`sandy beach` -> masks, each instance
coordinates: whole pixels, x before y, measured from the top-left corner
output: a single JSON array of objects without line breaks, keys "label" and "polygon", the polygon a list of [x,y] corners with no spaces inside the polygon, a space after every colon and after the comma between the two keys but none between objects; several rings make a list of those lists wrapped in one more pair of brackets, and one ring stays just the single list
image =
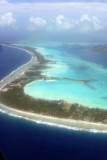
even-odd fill
[{"label": "sandy beach", "polygon": [[[4,113],[5,114],[9,114],[10,116],[14,116],[20,118],[26,119],[27,120],[31,120],[37,123],[41,123],[47,125],[59,127],[69,129],[78,130],[82,130],[94,132],[100,132],[107,133],[107,125],[100,123],[93,123],[84,121],[68,119],[63,119],[49,116],[37,114],[35,113],[23,111],[11,108],[11,106],[7,106],[1,103],[0,104],[0,111]],[[24,50],[30,54],[32,55],[32,57],[30,61],[17,69],[14,71],[9,75],[3,79],[0,83],[0,89],[1,89],[7,84],[11,82],[16,78],[22,74],[23,73],[36,62],[38,62],[36,57],[36,61],[35,62],[35,57],[32,52],[26,50],[19,47],[10,46],[8,47],[12,47]],[[50,81],[52,80],[47,80]],[[8,46],[7,44],[6,46]],[[31,83],[33,83],[32,81]]]},{"label": "sandy beach", "polygon": [[33,56],[35,55],[31,52],[25,49],[19,48],[21,47],[10,46],[5,44],[1,44],[1,45],[9,47],[16,48],[22,50],[23,50],[28,53],[32,56],[30,60],[30,61],[25,64],[24,64],[12,72],[7,76],[3,78],[0,82],[0,90],[6,85],[14,80],[21,75],[25,73],[24,72],[28,69],[34,64],[36,63],[34,62],[38,63],[36,56]]},{"label": "sandy beach", "polygon": [[0,103],[0,112],[1,112],[5,114],[9,114],[7,115],[13,116],[15,117],[24,119],[29,120],[34,122],[39,123],[46,125],[58,127],[63,128],[74,130],[88,131],[96,133],[99,132],[103,133],[107,133],[107,125],[99,123],[86,122],[84,121],[68,119],[63,119],[49,116],[37,114],[35,113],[23,111],[15,109],[12,108]]}]

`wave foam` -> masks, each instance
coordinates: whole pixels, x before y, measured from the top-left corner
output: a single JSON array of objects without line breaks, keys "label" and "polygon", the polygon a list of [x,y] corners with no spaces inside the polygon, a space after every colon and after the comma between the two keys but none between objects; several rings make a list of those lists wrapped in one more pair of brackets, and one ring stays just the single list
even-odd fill
[{"label": "wave foam", "polygon": [[39,124],[47,125],[48,126],[61,128],[70,130],[79,131],[89,132],[98,133],[107,133],[107,131],[105,130],[90,129],[80,128],[70,126],[62,125],[64,124],[59,124],[51,122],[39,120],[31,119],[27,117],[22,116],[12,113],[9,112],[1,109],[0,110],[1,113],[9,115],[9,116],[21,119],[33,122]]}]

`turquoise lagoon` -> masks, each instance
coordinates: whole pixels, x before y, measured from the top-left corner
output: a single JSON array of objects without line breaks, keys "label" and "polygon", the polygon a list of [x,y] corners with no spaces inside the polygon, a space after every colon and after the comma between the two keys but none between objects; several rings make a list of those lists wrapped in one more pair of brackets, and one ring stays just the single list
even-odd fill
[{"label": "turquoise lagoon", "polygon": [[[25,45],[36,48],[36,50],[42,54],[46,59],[54,61],[46,65],[50,67],[42,72],[42,74],[49,77],[49,80],[45,81],[44,80],[36,81],[31,84],[30,84],[24,88],[24,92],[28,95],[36,98],[50,100],[64,100],[70,103],[77,103],[90,107],[107,109],[107,63],[106,65],[107,55],[105,54],[95,53],[91,51],[91,47],[97,44],[87,43],[61,43],[57,42],[59,43],[44,43],[39,44],[29,43]],[[92,88],[84,84],[77,81],[75,80],[89,80],[89,84],[94,88]],[[51,82],[50,77],[54,77],[59,79],[57,80],[52,80]],[[68,79],[70,80],[66,80],[66,78]]]}]

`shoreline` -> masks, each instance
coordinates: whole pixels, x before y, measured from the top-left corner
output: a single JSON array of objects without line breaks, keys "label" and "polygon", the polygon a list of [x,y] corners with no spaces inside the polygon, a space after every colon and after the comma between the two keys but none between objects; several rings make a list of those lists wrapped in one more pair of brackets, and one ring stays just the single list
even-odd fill
[{"label": "shoreline", "polygon": [[[79,120],[70,119],[66,118],[67,119],[62,118],[58,118],[53,116],[44,115],[21,110],[9,107],[8,105],[3,105],[5,104],[0,103],[0,109],[6,111],[6,113],[11,115],[12,114],[17,116],[18,118],[18,115],[22,117],[20,118],[28,119],[34,121],[36,121],[38,123],[47,124],[55,126],[60,126],[58,127],[65,128],[75,130],[82,130],[87,131],[98,132],[107,133],[107,125],[99,122],[97,123],[85,121]],[[0,85],[1,85],[1,89],[6,85],[12,82],[13,81],[27,70],[33,65],[33,63],[37,62],[38,64],[37,58],[33,53],[28,50],[23,48],[6,45],[4,44],[6,46],[21,49],[26,51],[27,53],[32,54],[32,56],[30,60],[25,64],[21,66],[15,70],[10,74],[3,79]],[[7,80],[3,86],[2,84],[5,79]],[[36,58],[36,62],[35,60]],[[21,70],[19,69],[21,68]],[[31,83],[33,83],[32,81]],[[19,71],[20,70],[20,73]],[[28,84],[29,86],[29,83]]]},{"label": "shoreline", "polygon": [[92,132],[97,133],[97,132],[100,133],[107,133],[107,125],[105,124],[99,123],[89,122],[78,120],[68,119],[60,118],[38,114],[30,112],[18,110],[19,109],[14,109],[5,105],[1,103],[0,104],[0,112],[12,116],[19,118],[25,119],[34,122],[46,125],[53,126],[61,128],[69,129],[77,131],[79,130],[80,131]]},{"label": "shoreline", "polygon": [[[16,47],[11,45],[3,44],[1,44],[1,45],[14,48],[21,50],[23,50],[29,54],[31,55],[31,56],[30,60],[26,63],[20,66],[14,70],[10,73],[8,74],[10,75],[5,76],[0,82],[0,89],[1,91],[4,86],[5,88],[5,86],[13,81],[22,74],[24,74],[24,72],[30,68],[34,63],[35,65],[35,60],[38,64],[38,61],[36,56],[34,56],[34,54],[26,49],[20,48],[21,47]],[[9,78],[10,76],[10,80]]]}]

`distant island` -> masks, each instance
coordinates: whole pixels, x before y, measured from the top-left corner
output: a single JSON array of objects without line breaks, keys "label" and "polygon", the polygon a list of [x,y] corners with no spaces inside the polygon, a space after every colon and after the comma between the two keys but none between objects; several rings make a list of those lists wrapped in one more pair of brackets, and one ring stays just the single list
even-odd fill
[{"label": "distant island", "polygon": [[107,44],[101,44],[103,45],[98,45],[93,47],[92,50],[93,51],[98,53],[107,54]]},{"label": "distant island", "polygon": [[[81,121],[94,123],[107,124],[107,110],[95,108],[89,108],[86,106],[82,106],[81,104],[73,103],[75,104],[70,104],[63,100],[50,100],[36,99],[27,95],[25,95],[24,91],[24,87],[30,83],[34,81],[43,79],[44,80],[52,80],[55,78],[53,77],[48,77],[44,76],[41,74],[43,69],[47,68],[46,64],[49,63],[53,63],[53,61],[46,60],[44,57],[33,48],[31,47],[21,47],[10,44],[2,44],[12,47],[16,47],[20,49],[22,49],[30,53],[33,57],[33,63],[31,63],[27,69],[20,73],[17,77],[13,79],[8,83],[8,81],[4,84],[0,86],[0,102],[2,106],[5,105],[11,108],[14,108],[21,111],[26,111],[30,113],[34,113],[47,116],[55,117],[63,119],[68,119],[81,120]],[[102,46],[95,47],[94,51],[98,51],[98,48],[102,48],[104,53],[106,52],[107,54],[107,45],[100,45]],[[89,85],[87,80],[82,82],[79,79],[80,83],[86,83],[87,87],[90,87],[91,89],[95,89],[94,87]]]}]

